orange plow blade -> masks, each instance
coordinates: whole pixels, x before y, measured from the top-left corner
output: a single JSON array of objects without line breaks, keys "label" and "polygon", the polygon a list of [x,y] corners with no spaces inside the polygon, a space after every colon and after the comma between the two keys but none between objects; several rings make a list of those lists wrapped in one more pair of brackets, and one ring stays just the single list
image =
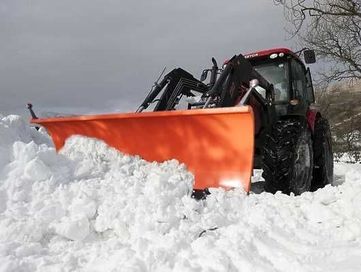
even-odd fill
[{"label": "orange plow blade", "polygon": [[61,149],[67,138],[73,135],[81,135],[99,139],[124,153],[132,155],[138,155],[148,161],[162,162],[171,159],[175,159],[186,164],[188,168],[195,176],[195,189],[201,189],[213,187],[222,187],[227,188],[243,186],[244,190],[248,192],[250,188],[250,179],[253,168],[254,136],[254,122],[252,109],[246,105],[241,107],[172,111],[112,114],[52,118],[42,119],[32,119],[32,123],[40,124],[45,127],[52,138],[57,150]]}]

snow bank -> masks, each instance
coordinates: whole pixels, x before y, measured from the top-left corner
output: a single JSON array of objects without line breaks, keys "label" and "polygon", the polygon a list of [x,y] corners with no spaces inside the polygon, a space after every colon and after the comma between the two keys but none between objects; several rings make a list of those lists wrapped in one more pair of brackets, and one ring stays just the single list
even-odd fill
[{"label": "snow bank", "polygon": [[96,140],[79,137],[71,138],[60,153],[56,153],[47,135],[30,128],[26,122],[17,116],[0,117],[0,271],[213,271],[288,271],[290,267],[294,271],[358,271],[361,266],[361,165],[337,164],[335,186],[329,186],[314,193],[306,193],[299,197],[265,193],[245,195],[241,190],[227,191],[215,188],[207,200],[196,202],[190,196],[194,177],[178,161],[169,161],[161,164],[145,162],[139,158],[124,155]]}]

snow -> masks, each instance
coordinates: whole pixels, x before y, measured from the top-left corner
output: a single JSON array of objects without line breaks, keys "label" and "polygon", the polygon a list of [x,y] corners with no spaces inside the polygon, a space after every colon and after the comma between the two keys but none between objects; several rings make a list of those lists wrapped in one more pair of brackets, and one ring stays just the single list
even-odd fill
[{"label": "snow", "polygon": [[305,193],[300,196],[289,196],[278,193],[274,195],[265,192],[246,194],[239,188],[233,190],[211,189],[211,193],[206,200],[196,201],[191,198],[193,177],[183,165],[174,160],[159,164],[122,154],[100,141],[82,137],[72,137],[58,155],[45,131],[37,131],[29,126],[27,121],[17,116],[0,116],[0,271],[290,271],[361,271],[361,164],[335,163],[335,186],[328,186],[313,193]]}]

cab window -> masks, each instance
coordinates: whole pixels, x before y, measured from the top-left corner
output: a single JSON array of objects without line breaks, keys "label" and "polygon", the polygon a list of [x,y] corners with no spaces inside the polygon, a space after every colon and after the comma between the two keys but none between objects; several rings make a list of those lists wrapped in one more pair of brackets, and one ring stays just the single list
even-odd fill
[{"label": "cab window", "polygon": [[[269,82],[274,85],[275,97],[275,101],[288,101],[289,97],[288,96],[289,80],[288,71],[289,71],[287,62],[271,62],[267,63],[259,64],[254,66],[255,70],[259,73]],[[265,99],[265,90],[261,87],[257,85],[256,89]]]},{"label": "cab window", "polygon": [[304,67],[297,61],[292,59],[291,61],[292,81],[291,83],[293,95],[295,99],[299,99],[304,101],[307,100],[307,94],[306,89],[307,91],[306,79]]},{"label": "cab window", "polygon": [[314,103],[315,101],[314,92],[310,70],[311,69],[307,68],[306,76],[307,92],[308,100],[310,103]]}]

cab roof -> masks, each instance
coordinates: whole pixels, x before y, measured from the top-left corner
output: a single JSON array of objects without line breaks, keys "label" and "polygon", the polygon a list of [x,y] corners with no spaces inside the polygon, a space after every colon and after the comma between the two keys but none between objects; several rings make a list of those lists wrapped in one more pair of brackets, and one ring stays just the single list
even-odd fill
[{"label": "cab roof", "polygon": [[301,61],[301,60],[298,55],[297,56],[294,52],[287,48],[275,48],[271,49],[268,49],[254,52],[246,54],[243,56],[247,59],[254,59],[268,57],[272,55],[272,54],[276,54],[281,57],[284,55],[289,55]]}]

